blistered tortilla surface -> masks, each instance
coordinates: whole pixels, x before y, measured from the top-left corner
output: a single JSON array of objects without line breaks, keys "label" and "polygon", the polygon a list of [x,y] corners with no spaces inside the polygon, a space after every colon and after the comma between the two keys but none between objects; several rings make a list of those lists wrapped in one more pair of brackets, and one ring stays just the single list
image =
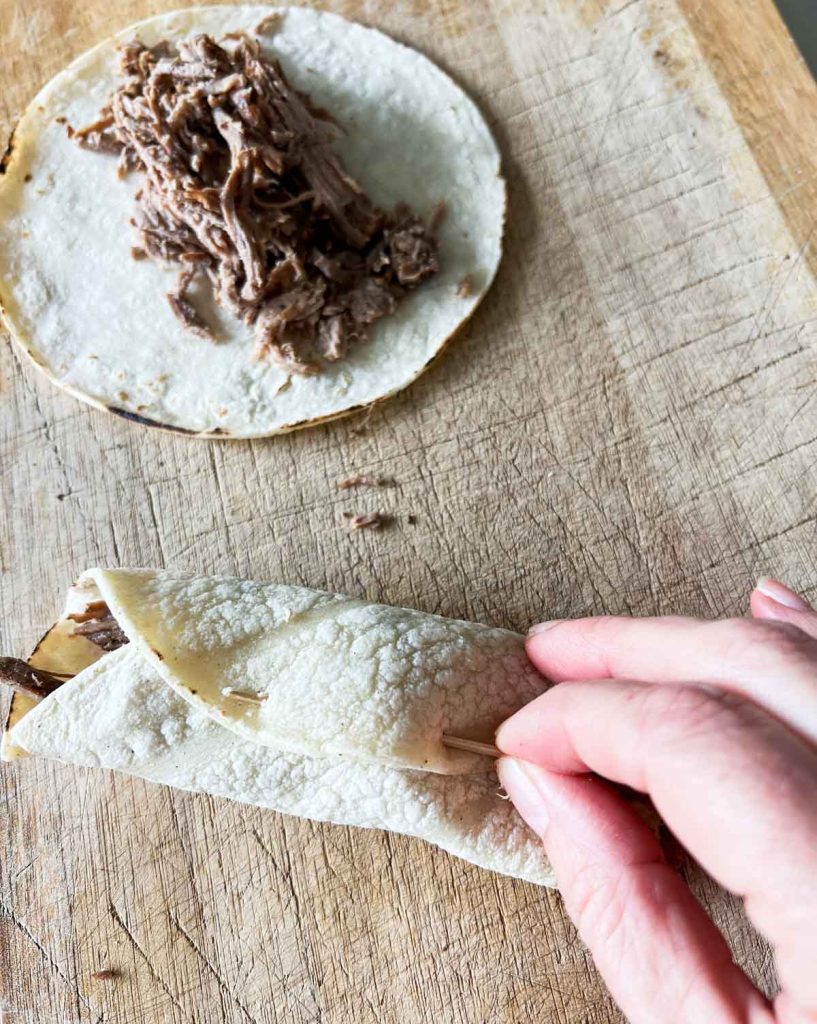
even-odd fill
[{"label": "blistered tortilla surface", "polygon": [[[225,577],[191,576],[170,570],[94,569],[83,578],[94,582],[127,634],[154,668],[182,697],[235,733],[262,745],[307,754],[330,754],[450,774],[486,771],[491,766],[487,758],[451,751],[442,744],[443,733],[491,742],[499,722],[542,692],[546,684],[525,656],[523,637],[511,631],[304,588]],[[259,696],[259,704],[234,698],[230,690]]]}]

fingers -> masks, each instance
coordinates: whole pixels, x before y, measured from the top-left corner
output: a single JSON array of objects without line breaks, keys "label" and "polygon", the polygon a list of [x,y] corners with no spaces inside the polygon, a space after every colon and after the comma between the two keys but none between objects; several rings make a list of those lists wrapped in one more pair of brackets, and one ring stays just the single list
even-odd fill
[{"label": "fingers", "polygon": [[778,949],[780,976],[801,1005],[817,1008],[817,979],[813,922],[817,919],[817,819],[814,794],[817,790],[817,752],[756,705],[732,695],[691,686],[654,686],[633,682],[607,680],[556,686],[501,725],[495,741],[504,753],[561,773],[595,772],[651,795],[658,811],[689,850],[722,885],[745,896],[748,914]]},{"label": "fingers", "polygon": [[750,606],[752,614],[756,619],[787,623],[798,628],[812,637],[817,638],[817,612],[799,595],[778,581],[764,576],[760,579],[750,598]]},{"label": "fingers", "polygon": [[[551,681],[610,678],[624,678],[646,682],[667,683],[706,682],[745,695],[817,744],[817,640],[788,622],[738,619],[711,622],[679,617],[629,619],[611,617],[560,621],[527,637],[527,653],[536,667]],[[814,613],[790,609],[790,614],[804,616]]]},{"label": "fingers", "polygon": [[776,604],[793,610],[804,611],[812,611],[811,607],[805,599],[783,583],[770,577],[762,577],[758,580],[755,590],[773,600]]},{"label": "fingers", "polygon": [[656,838],[621,799],[598,779],[555,774],[508,757],[497,762],[500,781],[525,819],[541,835],[568,910],[613,995],[632,1024],[660,1021],[688,1022],[717,1021],[726,1024],[770,1022],[774,1019],[767,1003],[732,962],[728,947],[677,874],[667,866]]}]

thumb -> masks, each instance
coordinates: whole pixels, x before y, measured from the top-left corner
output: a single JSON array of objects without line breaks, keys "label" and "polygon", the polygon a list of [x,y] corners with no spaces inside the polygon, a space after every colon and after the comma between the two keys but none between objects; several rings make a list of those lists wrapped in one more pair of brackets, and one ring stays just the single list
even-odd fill
[{"label": "thumb", "polygon": [[682,1023],[714,1020],[728,1024],[769,1024],[774,1018],[767,1002],[735,965],[726,943],[679,877],[666,863],[657,839],[615,791],[596,777],[561,775],[507,756],[497,763],[501,783],[526,821],[542,838],[568,910],[612,994],[632,1024],[652,1024],[659,1019]]},{"label": "thumb", "polygon": [[769,577],[761,577],[750,597],[750,607],[752,615],[755,619],[767,620],[784,623],[795,626],[810,636],[817,638],[817,613],[804,598],[781,582]]}]

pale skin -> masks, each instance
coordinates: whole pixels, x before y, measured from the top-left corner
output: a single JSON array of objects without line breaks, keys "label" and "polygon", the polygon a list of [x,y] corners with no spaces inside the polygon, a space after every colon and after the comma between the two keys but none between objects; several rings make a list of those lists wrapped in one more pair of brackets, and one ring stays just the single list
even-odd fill
[{"label": "pale skin", "polygon": [[[567,907],[609,988],[631,1024],[775,1024],[817,1023],[817,610],[777,580],[762,579],[751,595],[749,618],[714,622],[675,617],[646,619],[594,618],[543,623],[529,634],[526,650],[538,670],[558,684],[501,725],[495,741],[505,756],[497,764],[502,784],[529,825],[541,836]],[[674,834],[716,881],[744,898],[748,917],[774,947],[781,989],[772,1002],[759,992],[733,961],[727,944],[664,856],[657,838],[605,779],[647,793]]]}]

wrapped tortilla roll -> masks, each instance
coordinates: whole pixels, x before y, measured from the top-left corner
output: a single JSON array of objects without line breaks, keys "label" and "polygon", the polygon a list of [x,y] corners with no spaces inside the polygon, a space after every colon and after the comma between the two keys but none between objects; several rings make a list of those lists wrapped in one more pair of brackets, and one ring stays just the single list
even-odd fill
[{"label": "wrapped tortilla roll", "polygon": [[[65,614],[36,649],[30,664],[71,678],[40,701],[16,693],[2,747],[5,759],[32,754],[81,765],[110,768],[183,789],[200,791],[322,821],[388,829],[428,840],[475,864],[541,884],[554,881],[540,845],[507,801],[501,799],[490,759],[450,750],[441,742],[444,733],[486,739],[501,720],[547,685],[527,664],[521,636],[507,631],[295,587],[256,583],[221,577],[191,577],[161,570],[95,570],[87,572],[70,592]],[[109,610],[128,642],[106,654],[94,641],[112,626],[87,621],[90,607]]]}]

